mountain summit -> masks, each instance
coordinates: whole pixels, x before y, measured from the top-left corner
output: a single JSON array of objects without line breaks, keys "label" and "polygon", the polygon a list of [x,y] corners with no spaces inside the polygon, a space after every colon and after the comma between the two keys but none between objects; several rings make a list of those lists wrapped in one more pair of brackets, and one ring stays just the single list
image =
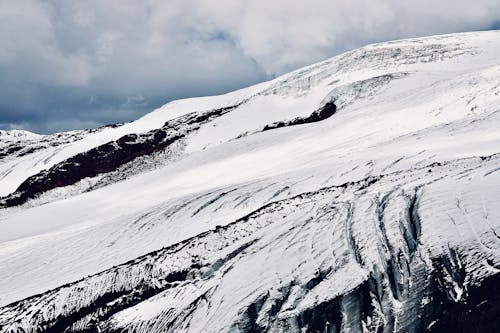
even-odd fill
[{"label": "mountain summit", "polygon": [[500,30],[419,38],[370,45],[293,72],[264,83],[223,95],[174,101],[133,122],[94,129],[39,136],[25,131],[0,131],[0,332],[447,332],[499,332],[500,323]]}]

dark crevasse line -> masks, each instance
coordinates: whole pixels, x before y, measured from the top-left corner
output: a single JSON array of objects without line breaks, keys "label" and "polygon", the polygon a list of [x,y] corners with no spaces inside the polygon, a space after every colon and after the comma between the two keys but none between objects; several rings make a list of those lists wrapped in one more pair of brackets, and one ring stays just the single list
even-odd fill
[{"label": "dark crevasse line", "polygon": [[[407,214],[406,218],[408,222],[410,235],[411,237],[411,241],[407,243],[409,247],[411,258],[414,254],[416,249],[420,241],[421,231],[421,224],[420,217],[418,212],[420,200],[421,187],[416,187],[414,193],[410,198],[406,216]],[[410,237],[407,238],[410,239]]]},{"label": "dark crevasse line", "polygon": [[0,208],[20,205],[34,198],[43,193],[56,188],[72,185],[85,178],[107,173],[115,170],[119,167],[139,157],[167,149],[171,145],[193,131],[197,130],[199,126],[225,114],[237,107],[238,105],[214,110],[203,113],[191,113],[172,120],[165,123],[162,127],[143,134],[128,134],[115,141],[109,142],[74,156],[26,179],[17,189],[14,193],[0,199]]},{"label": "dark crevasse line", "polygon": [[347,216],[345,222],[346,238],[351,252],[354,258],[358,264],[362,267],[364,266],[364,262],[361,255],[361,251],[354,236],[352,228],[353,221],[352,220],[354,209],[354,203],[347,203]]},{"label": "dark crevasse line", "polygon": [[293,119],[289,121],[282,121],[276,122],[272,124],[266,125],[261,131],[266,131],[279,128],[285,127],[305,124],[317,122],[324,120],[332,116],[337,112],[337,108],[334,102],[328,102],[323,106],[315,111],[310,115],[306,117],[298,117]]},{"label": "dark crevasse line", "polygon": [[198,214],[204,209],[213,204],[228,194],[237,190],[237,188],[230,190],[219,194],[215,197],[211,199],[202,205],[192,213],[192,217],[193,217]]},{"label": "dark crevasse line", "polygon": [[[385,222],[385,210],[394,191],[389,191],[380,197],[376,196],[376,206],[375,210],[376,218],[376,224],[379,240],[381,243],[381,253],[386,253],[381,255],[381,259],[384,263],[385,269],[385,275],[387,278],[391,293],[394,299],[401,300],[403,296],[402,293],[404,286],[402,270],[403,266],[401,253],[396,251],[391,244],[388,237]],[[386,254],[389,258],[388,259],[384,258]]]},{"label": "dark crevasse line", "polygon": [[236,330],[240,332],[249,333],[261,333],[266,332],[266,329],[261,327],[257,322],[259,314],[269,297],[269,293],[265,293],[252,302],[239,316],[239,318],[237,322],[233,324],[232,330]]}]

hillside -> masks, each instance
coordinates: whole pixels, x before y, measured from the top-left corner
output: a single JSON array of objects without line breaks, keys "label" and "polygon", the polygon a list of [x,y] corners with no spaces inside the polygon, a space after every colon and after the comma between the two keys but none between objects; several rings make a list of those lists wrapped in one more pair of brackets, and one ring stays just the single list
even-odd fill
[{"label": "hillside", "polygon": [[43,136],[23,131],[0,132],[0,332],[473,332],[497,332],[500,328],[500,93],[500,30],[437,36],[368,45],[255,86],[219,96],[174,101],[131,123]]}]

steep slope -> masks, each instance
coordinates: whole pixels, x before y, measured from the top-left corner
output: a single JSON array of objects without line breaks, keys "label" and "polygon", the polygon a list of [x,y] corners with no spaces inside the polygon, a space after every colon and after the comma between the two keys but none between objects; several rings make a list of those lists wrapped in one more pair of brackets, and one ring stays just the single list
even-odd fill
[{"label": "steep slope", "polygon": [[175,101],[136,121],[119,126],[48,137],[13,132],[1,133],[0,189],[0,291],[0,332],[82,332],[86,331],[135,332],[425,332],[462,331],[495,332],[500,329],[499,269],[500,257],[500,97],[500,32],[494,31],[430,37],[370,45],[258,85],[226,95]]}]

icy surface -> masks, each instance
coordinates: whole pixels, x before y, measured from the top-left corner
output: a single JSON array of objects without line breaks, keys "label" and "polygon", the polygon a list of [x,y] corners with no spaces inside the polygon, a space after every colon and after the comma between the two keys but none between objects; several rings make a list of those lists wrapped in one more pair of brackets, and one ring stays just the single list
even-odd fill
[{"label": "icy surface", "polygon": [[[171,130],[185,136],[164,150],[139,157],[110,172],[50,191],[22,205],[0,209],[0,332],[80,331],[191,332],[338,332],[421,332],[446,324],[445,307],[450,313],[470,297],[482,297],[480,286],[498,277],[500,258],[500,31],[449,35],[377,44],[355,50],[256,86],[221,96],[174,101],[134,122],[67,137],[23,156],[13,151],[0,160],[0,196],[11,194],[29,177],[88,150],[132,134],[150,133],[179,117],[227,109],[214,117]],[[325,120],[261,131],[267,125],[307,117],[330,101],[336,104],[336,113]],[[0,133],[0,149],[16,141],[34,145],[44,137],[22,132]]]}]

